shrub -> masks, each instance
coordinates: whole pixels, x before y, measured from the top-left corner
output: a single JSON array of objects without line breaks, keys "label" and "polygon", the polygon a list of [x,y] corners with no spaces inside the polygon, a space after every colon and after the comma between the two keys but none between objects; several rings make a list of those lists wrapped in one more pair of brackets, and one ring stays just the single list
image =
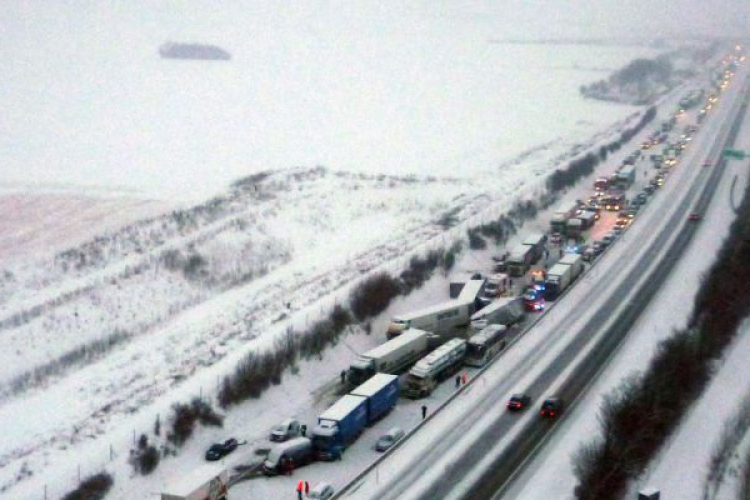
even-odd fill
[{"label": "shrub", "polygon": [[216,413],[213,409],[210,404],[200,399],[196,398],[189,404],[184,404],[178,403],[172,406],[173,412],[171,421],[172,427],[171,431],[167,434],[167,439],[177,447],[182,446],[191,436],[197,422],[207,426],[215,426],[222,427],[224,417]]},{"label": "shrub", "polygon": [[160,458],[159,452],[154,446],[149,444],[147,436],[143,433],[138,440],[138,448],[131,455],[132,464],[136,472],[143,475],[147,475],[154,471],[158,465]]},{"label": "shrub", "polygon": [[114,482],[110,474],[104,472],[88,477],[82,482],[77,489],[65,495],[62,500],[102,500],[111,488]]},{"label": "shrub", "polygon": [[479,229],[475,228],[467,230],[467,232],[469,243],[469,248],[473,250],[478,250],[486,248],[487,244],[485,240],[481,237],[479,233]]},{"label": "shrub", "polygon": [[393,299],[400,294],[401,290],[398,281],[386,273],[379,273],[365,280],[354,289],[349,300],[351,310],[357,320],[360,321],[377,315],[384,311],[390,304]]}]

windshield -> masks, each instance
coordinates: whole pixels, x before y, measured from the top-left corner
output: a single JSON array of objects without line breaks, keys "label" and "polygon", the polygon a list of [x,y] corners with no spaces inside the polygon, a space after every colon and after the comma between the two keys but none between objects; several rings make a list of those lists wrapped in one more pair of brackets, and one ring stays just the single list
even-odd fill
[{"label": "windshield", "polygon": [[482,356],[484,351],[484,345],[480,345],[469,343],[467,345],[467,355],[470,356]]},{"label": "windshield", "polygon": [[332,442],[332,437],[315,435],[313,438],[312,443],[314,448],[319,450],[323,450],[331,448]]}]

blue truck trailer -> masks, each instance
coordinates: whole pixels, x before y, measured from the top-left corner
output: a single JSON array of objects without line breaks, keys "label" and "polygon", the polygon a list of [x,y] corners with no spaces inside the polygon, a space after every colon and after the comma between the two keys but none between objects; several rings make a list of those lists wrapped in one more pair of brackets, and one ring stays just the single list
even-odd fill
[{"label": "blue truck trailer", "polygon": [[368,422],[367,397],[346,394],[332,406],[319,416],[317,424],[314,429],[312,439],[315,458],[319,460],[331,460],[340,459],[346,447],[356,440],[358,436],[362,433]]},{"label": "blue truck trailer", "polygon": [[349,394],[366,398],[367,416],[367,424],[371,424],[386,414],[395,407],[399,396],[399,389],[398,376],[381,373],[377,373],[367,381],[350,392]]}]

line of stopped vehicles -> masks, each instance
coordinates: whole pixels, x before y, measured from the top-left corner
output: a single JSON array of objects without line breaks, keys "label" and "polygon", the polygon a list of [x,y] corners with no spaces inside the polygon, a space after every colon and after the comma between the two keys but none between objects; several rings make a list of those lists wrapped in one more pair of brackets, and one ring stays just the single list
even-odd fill
[{"label": "line of stopped vehicles", "polygon": [[[540,314],[563,295],[634,221],[641,209],[664,184],[708,112],[712,109],[734,72],[730,65],[715,77],[711,92],[696,90],[688,92],[671,118],[661,123],[641,146],[625,158],[621,167],[611,176],[596,179],[590,196],[553,212],[547,233],[529,234],[516,245],[493,257],[484,270],[456,274],[451,277],[446,301],[393,317],[387,329],[384,343],[358,356],[342,374],[338,389],[346,392],[318,417],[310,432],[297,418],[287,419],[272,429],[268,437],[274,443],[262,464],[262,471],[268,475],[282,474],[315,461],[341,460],[346,450],[375,422],[386,417],[402,396],[412,399],[425,398],[447,380],[456,376],[456,390],[464,386],[460,373],[463,367],[483,367],[503,354],[529,325],[531,316]],[[191,486],[182,484],[170,493],[162,493],[162,500],[227,499],[228,471],[219,467],[192,475],[198,482]],[[388,451],[408,434],[402,428],[394,426],[377,438],[373,448],[379,452]],[[557,395],[547,395],[539,406],[540,418],[556,418],[564,411],[565,402]],[[220,460],[245,443],[232,438],[211,446],[205,455],[208,461]],[[504,406],[511,412],[524,411],[533,404],[533,395],[518,391],[508,397]],[[325,499],[335,494],[330,484],[322,482],[311,490],[308,497]],[[695,123],[686,123],[689,109],[702,105]],[[647,182],[639,190],[635,189],[638,170],[646,172]],[[700,221],[701,214],[693,212],[687,216],[690,221]]]}]

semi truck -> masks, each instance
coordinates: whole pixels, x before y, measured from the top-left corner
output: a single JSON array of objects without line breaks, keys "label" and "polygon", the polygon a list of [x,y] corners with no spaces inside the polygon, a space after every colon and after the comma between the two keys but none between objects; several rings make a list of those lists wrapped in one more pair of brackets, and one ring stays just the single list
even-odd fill
[{"label": "semi truck", "polygon": [[350,366],[347,376],[347,381],[353,386],[362,384],[378,372],[390,374],[399,374],[410,366],[427,353],[431,346],[433,335],[429,332],[413,328],[406,331],[397,337],[360,355]]},{"label": "semi truck", "polygon": [[399,376],[382,373],[377,373],[373,376],[348,394],[366,398],[367,420],[368,425],[371,424],[382,417],[393,409],[398,401],[399,393]]},{"label": "semi truck", "polygon": [[[547,238],[546,234],[540,233],[534,233],[529,235],[528,235],[523,239],[522,244],[527,245],[533,248],[534,252],[533,261],[535,262],[544,255],[544,253],[546,246]],[[577,209],[576,210],[575,214],[577,214],[581,211]]]},{"label": "semi truck", "polygon": [[554,300],[584,271],[584,261],[581,255],[573,253],[568,253],[553,266],[548,272],[548,276],[544,295],[546,300]]},{"label": "semi truck", "polygon": [[480,298],[483,294],[486,283],[486,279],[482,278],[477,279],[471,279],[465,284],[457,299],[458,303],[469,305],[470,314],[483,306],[483,304]]},{"label": "semi truck", "polygon": [[574,203],[560,210],[555,211],[550,221],[551,232],[556,232],[564,234],[565,232],[567,221],[575,216],[578,212],[579,208],[577,203]]},{"label": "semi truck", "polygon": [[583,272],[585,268],[583,259],[581,254],[576,253],[566,253],[557,263],[560,264],[571,266],[573,275],[572,278],[574,280]]},{"label": "semi truck", "polygon": [[313,428],[312,442],[315,458],[319,460],[333,460],[340,459],[344,451],[364,430],[368,423],[367,408],[367,398],[350,394],[346,394],[318,417],[317,425]]},{"label": "semi truck", "polygon": [[393,317],[386,333],[387,339],[393,339],[399,336],[408,329],[418,329],[440,334],[446,333],[455,328],[467,325],[471,314],[476,310],[475,300],[465,301],[455,299],[412,312],[398,315]]},{"label": "semi truck", "polygon": [[228,500],[228,471],[222,467],[214,464],[207,464],[195,470],[190,474],[181,476],[173,485],[167,486],[166,491],[161,493],[161,500]]},{"label": "semi truck", "polygon": [[477,332],[492,324],[497,325],[511,326],[522,320],[524,316],[524,309],[522,297],[509,297],[497,299],[482,309],[473,314],[471,318],[471,330]]},{"label": "semi truck", "polygon": [[519,277],[524,275],[532,264],[538,259],[536,247],[524,244],[519,244],[510,251],[510,254],[506,260],[506,267],[509,275],[513,277]]},{"label": "semi truck", "polygon": [[466,340],[456,338],[447,342],[416,363],[407,374],[404,393],[408,397],[415,399],[430,395],[440,382],[457,372],[462,365],[467,345]]},{"label": "semi truck", "polygon": [[628,189],[635,181],[636,170],[634,166],[628,165],[629,166],[624,166],[617,171],[616,176],[615,187],[624,190]]},{"label": "semi truck", "polygon": [[558,263],[552,266],[548,272],[546,286],[544,296],[545,300],[555,300],[568,286],[571,282],[572,270],[570,266]]},{"label": "semi truck", "polygon": [[510,289],[510,280],[507,274],[502,273],[499,273],[488,276],[482,295],[479,299],[483,306],[486,306],[496,299],[507,293]]},{"label": "semi truck", "polygon": [[469,281],[474,280],[481,279],[482,277],[481,273],[473,272],[468,272],[464,273],[459,273],[455,274],[450,277],[449,290],[449,294],[451,299],[457,299],[461,293],[465,286]]}]

